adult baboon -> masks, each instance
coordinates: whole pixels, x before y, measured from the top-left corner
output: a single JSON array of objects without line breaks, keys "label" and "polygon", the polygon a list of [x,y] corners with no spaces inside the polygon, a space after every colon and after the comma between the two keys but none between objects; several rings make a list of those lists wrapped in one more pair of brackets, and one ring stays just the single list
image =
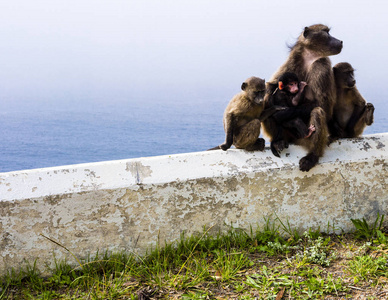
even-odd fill
[{"label": "adult baboon", "polygon": [[[270,79],[265,100],[266,109],[271,101],[269,101],[275,89],[271,88],[277,82],[280,75],[286,72],[292,72],[296,74],[299,80],[307,82],[305,96],[309,99],[315,99],[317,102],[317,107],[312,110],[309,123],[315,127],[315,133],[308,139],[296,139],[290,138],[290,141],[303,146],[308,150],[308,154],[300,160],[299,165],[300,170],[304,171],[308,171],[318,163],[319,158],[323,155],[327,142],[329,133],[327,123],[331,120],[335,101],[335,88],[334,77],[331,62],[328,56],[340,53],[342,49],[343,43],[329,34],[329,28],[321,24],[316,24],[305,28],[295,44],[291,49],[289,56],[285,63],[280,67]],[[274,121],[269,118],[263,122],[264,131],[272,139],[277,136],[278,126]],[[285,146],[285,141],[278,141],[272,145],[278,153],[282,151]]]},{"label": "adult baboon", "polygon": [[343,62],[335,65],[333,69],[336,87],[336,103],[334,107],[333,120],[331,127],[331,139],[340,138],[348,138],[357,137],[361,135],[367,125],[371,125],[374,120],[374,105],[366,102],[366,101],[359,92],[356,86],[356,81],[354,77],[354,70],[350,63]]}]

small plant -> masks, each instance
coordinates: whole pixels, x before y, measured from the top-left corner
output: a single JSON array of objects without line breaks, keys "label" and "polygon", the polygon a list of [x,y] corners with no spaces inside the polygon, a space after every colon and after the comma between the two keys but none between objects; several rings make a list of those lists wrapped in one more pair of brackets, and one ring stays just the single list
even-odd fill
[{"label": "small plant", "polygon": [[283,231],[288,235],[289,235],[289,239],[288,240],[293,242],[296,243],[301,239],[301,237],[299,233],[296,229],[293,229],[289,222],[289,220],[287,220],[286,225],[278,216],[276,219],[281,225]]},{"label": "small plant", "polygon": [[330,238],[323,239],[322,235],[316,239],[312,239],[311,234],[307,232],[305,232],[303,237],[307,238],[307,246],[304,250],[303,257],[307,259],[308,262],[318,264],[322,266],[329,266],[331,261],[335,258],[335,254],[330,254],[330,250],[328,244],[330,242]]},{"label": "small plant", "polygon": [[[253,235],[253,247],[249,250],[252,252],[258,251],[265,252],[269,255],[277,255],[282,254],[284,255],[289,253],[293,250],[298,248],[298,246],[293,246],[296,240],[299,240],[299,236],[296,231],[291,230],[289,226],[287,229],[287,234],[292,233],[293,235],[287,240],[285,240],[280,231],[281,226],[285,225],[277,218],[272,222],[270,218],[266,218],[264,228],[261,230],[257,230],[255,235]],[[278,221],[281,225],[276,225]]]},{"label": "small plant", "polygon": [[375,221],[372,225],[369,225],[365,219],[364,217],[362,220],[356,219],[351,219],[351,220],[353,224],[356,228],[355,234],[356,238],[366,239],[370,241],[371,241],[376,238],[378,242],[382,243],[386,243],[387,239],[381,230],[382,230],[384,218],[384,215],[380,215],[379,212]]},{"label": "small plant", "polygon": [[246,290],[247,288],[246,284],[242,282],[239,282],[238,280],[238,282],[234,284],[234,288],[236,292],[240,293]]},{"label": "small plant", "polygon": [[216,257],[213,263],[217,275],[216,277],[222,281],[229,281],[235,277],[238,272],[242,269],[252,265],[252,262],[247,258],[245,254],[241,253],[227,253],[223,250],[215,251]]},{"label": "small plant", "polygon": [[366,255],[364,256],[357,256],[352,259],[349,263],[346,269],[350,275],[354,277],[354,282],[357,283],[362,279],[367,280],[371,279],[372,280],[377,278],[380,276],[384,276],[384,277],[388,275],[387,262],[387,256],[382,257],[374,258],[370,256]]},{"label": "small plant", "polygon": [[278,241],[274,242],[268,242],[266,252],[271,255],[280,254],[287,254],[291,252],[293,250],[299,249],[299,246],[290,246],[288,243],[282,244]]},{"label": "small plant", "polygon": [[208,299],[208,293],[196,292],[190,292],[186,294],[183,294],[182,296],[182,300],[203,300]]},{"label": "small plant", "polygon": [[282,274],[276,271],[270,270],[265,266],[263,266],[260,273],[254,274],[250,276],[247,276],[246,280],[244,283],[245,285],[261,291],[265,299],[275,299],[279,291],[284,287],[290,288],[294,282],[290,276],[286,274]]}]

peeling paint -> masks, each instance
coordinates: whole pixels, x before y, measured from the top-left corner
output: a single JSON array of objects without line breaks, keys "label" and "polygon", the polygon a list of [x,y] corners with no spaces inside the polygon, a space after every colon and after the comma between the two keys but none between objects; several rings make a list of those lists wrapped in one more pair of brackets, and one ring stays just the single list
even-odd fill
[{"label": "peeling paint", "polygon": [[377,141],[377,146],[376,147],[377,149],[381,149],[385,147],[385,144],[381,143],[383,142]]},{"label": "peeling paint", "polygon": [[152,167],[143,165],[141,162],[137,161],[132,161],[134,162],[128,162],[126,165],[126,171],[129,171],[136,179],[137,184],[141,184],[143,179],[151,176],[152,172],[151,168]]},{"label": "peeling paint", "polygon": [[363,145],[363,148],[362,149],[366,151],[367,151],[372,148],[369,144],[368,142],[365,142],[361,145]]}]

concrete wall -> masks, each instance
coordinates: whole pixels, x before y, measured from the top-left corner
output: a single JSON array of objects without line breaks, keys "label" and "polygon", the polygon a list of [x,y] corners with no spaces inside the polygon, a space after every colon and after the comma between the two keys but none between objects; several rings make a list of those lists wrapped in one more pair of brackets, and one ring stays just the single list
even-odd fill
[{"label": "concrete wall", "polygon": [[69,257],[69,253],[39,234],[43,234],[59,242],[80,258],[99,250],[128,250],[141,253],[159,240],[174,241],[184,230],[188,233],[201,232],[205,226],[218,230],[231,223],[237,227],[248,228],[263,225],[265,217],[275,214],[283,221],[288,220],[293,228],[301,230],[320,227],[324,231],[329,224],[345,231],[354,230],[350,218],[368,218],[373,221],[378,214],[387,214],[388,191],[387,186],[388,181],[387,154],[388,134],[376,134],[359,139],[345,140],[332,144],[327,150],[319,165],[307,173],[298,170],[298,160],[306,154],[299,146],[292,146],[282,153],[282,158],[277,158],[267,149],[263,152],[250,153],[234,149],[213,151],[95,163],[4,173],[0,173],[0,272],[22,265],[24,258],[31,263],[38,258],[38,266],[53,260],[53,253],[59,259]]}]

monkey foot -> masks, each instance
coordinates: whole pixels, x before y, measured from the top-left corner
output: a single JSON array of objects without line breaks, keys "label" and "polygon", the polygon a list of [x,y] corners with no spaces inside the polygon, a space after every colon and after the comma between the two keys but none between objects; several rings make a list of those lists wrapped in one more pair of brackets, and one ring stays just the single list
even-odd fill
[{"label": "monkey foot", "polygon": [[365,121],[366,125],[370,126],[373,123],[374,119],[374,109],[375,109],[372,103],[368,103],[366,104],[365,115]]},{"label": "monkey foot", "polygon": [[330,135],[328,138],[327,144],[328,148],[331,144],[339,139],[339,137]]},{"label": "monkey foot", "polygon": [[265,140],[261,138],[258,138],[254,144],[246,147],[245,150],[250,151],[263,151],[265,147]]},{"label": "monkey foot", "polygon": [[311,124],[308,129],[309,130],[308,133],[304,138],[309,138],[316,130],[315,126],[312,124]]},{"label": "monkey foot", "polygon": [[318,163],[319,157],[316,155],[312,153],[310,153],[304,157],[300,159],[299,164],[299,169],[306,172],[308,171]]},{"label": "monkey foot", "polygon": [[231,147],[232,146],[225,143],[220,145],[219,144],[219,148],[223,150],[224,151],[225,151]]},{"label": "monkey foot", "polygon": [[274,155],[278,157],[280,157],[280,152],[286,148],[288,148],[288,143],[284,140],[280,140],[276,141],[272,141],[270,145],[271,150]]}]

